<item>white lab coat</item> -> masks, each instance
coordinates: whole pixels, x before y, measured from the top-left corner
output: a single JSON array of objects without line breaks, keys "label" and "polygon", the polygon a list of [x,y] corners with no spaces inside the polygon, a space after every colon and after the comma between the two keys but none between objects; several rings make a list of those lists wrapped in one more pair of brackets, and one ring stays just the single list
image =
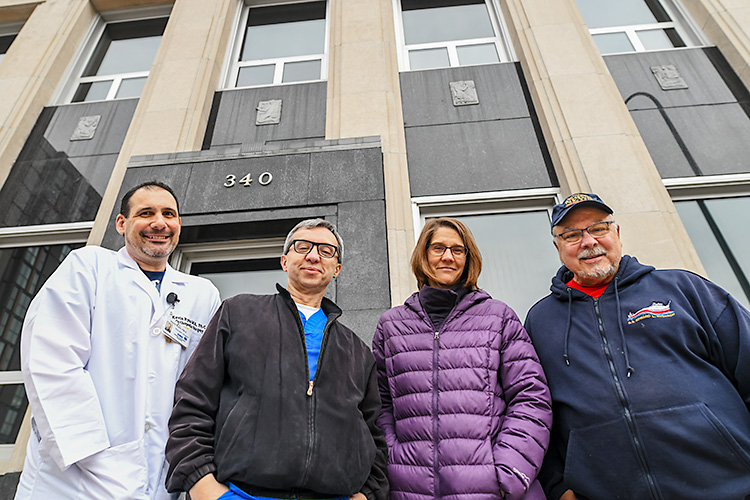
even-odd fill
[{"label": "white lab coat", "polygon": [[[168,435],[167,424],[173,401],[175,382],[220,302],[218,290],[208,280],[176,271],[167,265],[160,294],[123,247],[118,253],[99,247],[90,246],[73,251],[50,278],[31,303],[24,322],[21,345],[22,371],[32,413],[32,433],[16,499],[107,499],[150,500],[176,498],[166,492],[164,448]],[[191,335],[188,348],[184,349],[174,342],[168,343],[161,332],[171,309],[173,320],[190,326]],[[170,292],[176,293],[179,300],[173,307],[165,301]]]}]

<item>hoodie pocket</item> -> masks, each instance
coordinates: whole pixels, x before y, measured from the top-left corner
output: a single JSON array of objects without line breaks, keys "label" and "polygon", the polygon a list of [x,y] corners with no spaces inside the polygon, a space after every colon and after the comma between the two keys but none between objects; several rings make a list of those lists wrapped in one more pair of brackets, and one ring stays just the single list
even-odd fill
[{"label": "hoodie pocket", "polygon": [[[680,498],[692,491],[705,491],[710,486],[714,492],[720,484],[733,485],[735,490],[741,482],[747,487],[750,483],[750,458],[746,447],[742,446],[718,417],[706,404],[698,403],[640,414],[636,418],[643,435],[652,472],[659,481],[661,489],[667,498]],[[717,498],[735,498],[730,494],[720,494]]]},{"label": "hoodie pocket", "polygon": [[565,464],[564,481],[566,489],[572,489],[580,497],[606,499],[622,499],[643,500],[651,497],[641,473],[633,441],[624,417],[611,421],[575,429],[570,432]]}]

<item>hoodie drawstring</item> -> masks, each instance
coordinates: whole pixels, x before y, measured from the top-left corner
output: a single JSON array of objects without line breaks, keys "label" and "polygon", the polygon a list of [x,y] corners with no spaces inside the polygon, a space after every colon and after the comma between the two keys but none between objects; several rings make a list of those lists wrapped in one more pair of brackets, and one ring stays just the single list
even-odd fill
[{"label": "hoodie drawstring", "polygon": [[570,365],[568,353],[568,346],[572,320],[572,296],[571,289],[567,287],[568,297],[568,314],[566,331],[564,341],[564,348],[563,357],[565,361],[566,365]]},{"label": "hoodie drawstring", "polygon": [[[618,321],[618,325],[622,343],[627,372],[627,378],[629,378],[634,371],[630,363],[628,350],[622,324],[622,316],[620,313],[620,303],[618,285],[619,277],[615,277],[614,282],[614,288],[616,300],[616,308]],[[566,348],[567,351],[567,345]]]}]

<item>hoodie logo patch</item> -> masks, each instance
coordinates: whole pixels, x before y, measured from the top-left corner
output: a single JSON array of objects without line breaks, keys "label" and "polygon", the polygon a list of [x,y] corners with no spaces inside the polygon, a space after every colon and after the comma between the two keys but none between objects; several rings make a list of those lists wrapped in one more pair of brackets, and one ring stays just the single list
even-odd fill
[{"label": "hoodie logo patch", "polygon": [[665,305],[660,302],[652,302],[651,305],[641,309],[633,313],[628,313],[628,324],[634,324],[642,320],[650,318],[666,318],[674,316],[675,312],[670,307],[671,301]]}]

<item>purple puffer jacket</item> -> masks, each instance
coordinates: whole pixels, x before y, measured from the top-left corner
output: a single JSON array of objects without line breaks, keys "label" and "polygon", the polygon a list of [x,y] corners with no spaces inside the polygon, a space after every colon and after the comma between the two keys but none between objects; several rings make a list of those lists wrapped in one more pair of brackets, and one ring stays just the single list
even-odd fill
[{"label": "purple puffer jacket", "polygon": [[464,499],[493,500],[501,498],[501,488],[508,499],[543,500],[544,494],[535,478],[547,449],[552,418],[550,396],[545,377],[532,344],[516,315],[508,306],[481,290],[465,294],[436,333],[415,292],[405,303],[386,312],[380,319],[373,341],[373,349],[377,365],[383,410],[377,423],[384,429],[389,450],[388,471],[392,500]]}]

